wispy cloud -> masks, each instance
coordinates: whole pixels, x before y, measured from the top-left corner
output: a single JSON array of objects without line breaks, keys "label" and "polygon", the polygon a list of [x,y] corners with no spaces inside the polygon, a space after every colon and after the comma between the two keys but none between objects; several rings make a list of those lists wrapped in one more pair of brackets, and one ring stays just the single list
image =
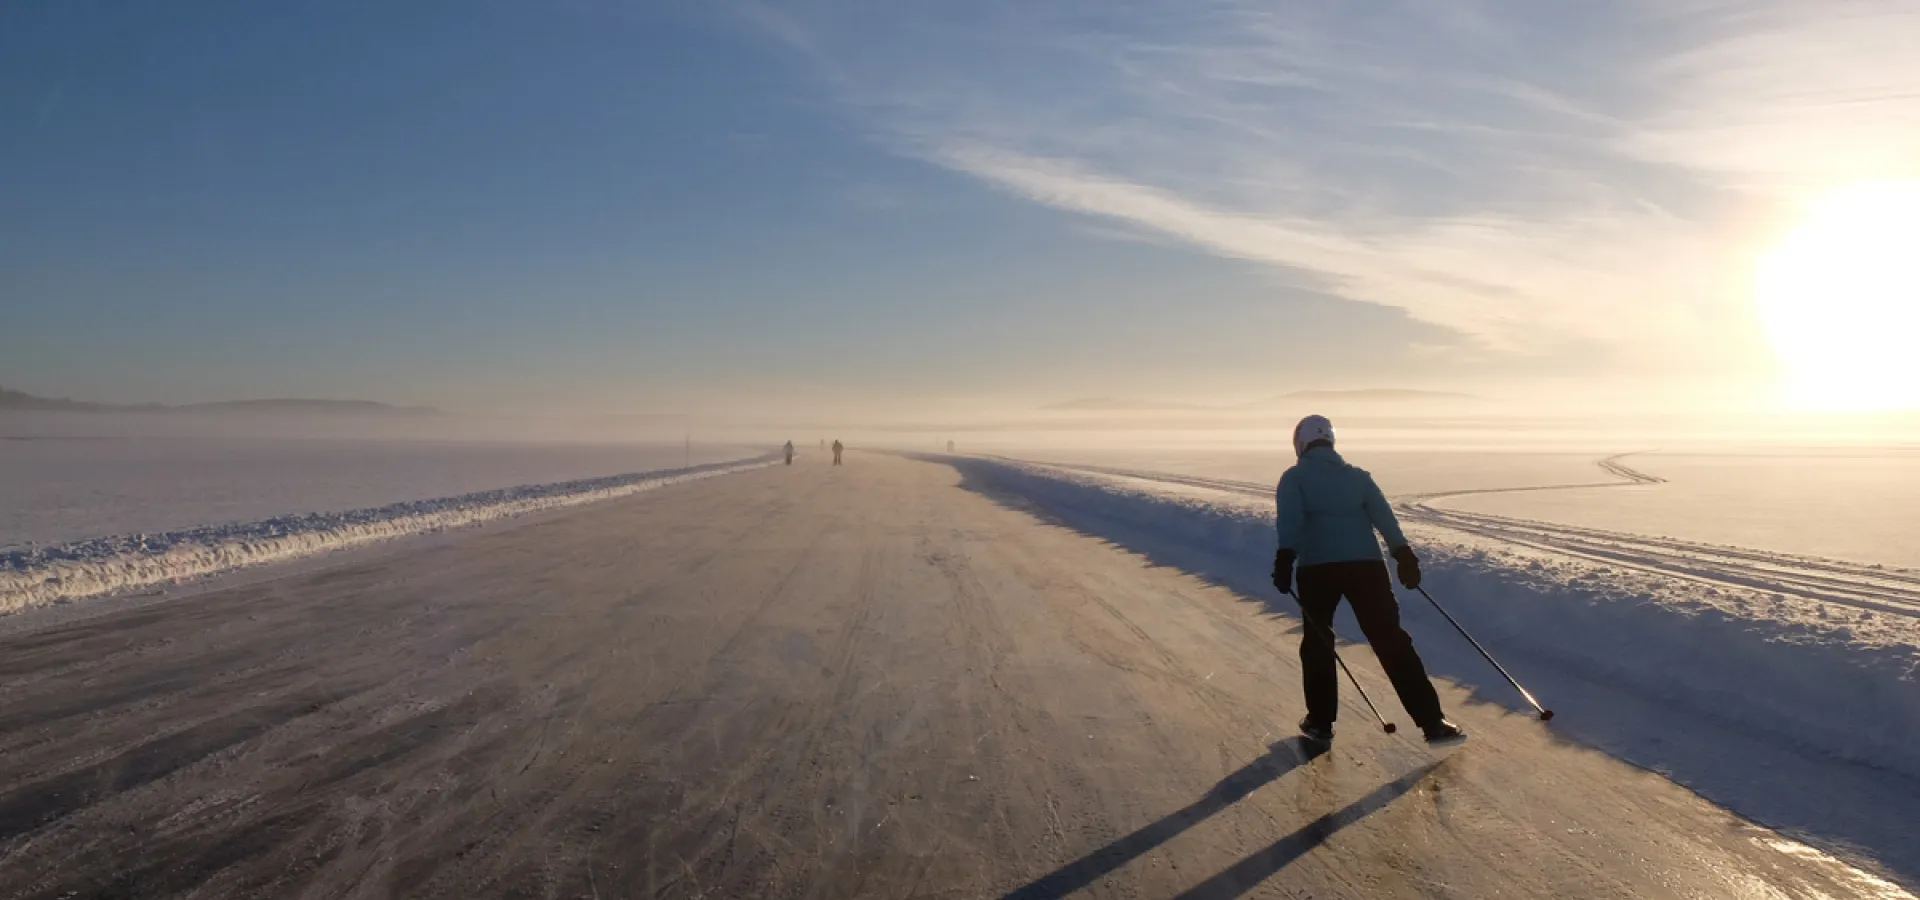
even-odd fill
[{"label": "wispy cloud", "polygon": [[1749,189],[1795,192],[1832,186],[1835,182],[1920,176],[1920,52],[1920,5],[1907,0],[1774,0],[1754,3],[1697,2],[1657,6],[1664,26],[1688,38],[1647,68],[1643,76],[1660,91],[1626,146],[1645,157],[1682,165]]},{"label": "wispy cloud", "polygon": [[1792,199],[1792,192],[1856,177],[1885,177],[1920,157],[1920,39],[1912,3],[1787,0],[1759,4],[1533,5],[1405,0],[1359,4],[1265,4],[1235,0],[877,5],[797,0],[765,26],[825,68],[839,97],[898,149],[1026,198],[1225,256],[1258,261],[1357,301],[1389,305],[1470,336],[1495,353],[1551,353],[1573,341],[1598,341],[1629,355],[1696,350],[1744,313],[1745,267],[1756,248],[1752,213]]},{"label": "wispy cloud", "polygon": [[730,7],[742,20],[761,33],[785,45],[790,49],[810,54],[816,53],[817,48],[809,32],[796,20],[775,6],[756,0],[740,0]]},{"label": "wispy cloud", "polygon": [[1631,224],[1617,219],[1556,221],[1455,215],[1427,220],[1392,218],[1369,222],[1275,212],[1255,213],[1209,206],[1169,191],[1087,171],[1070,161],[1029,157],[980,145],[943,147],[934,158],[946,165],[1053,207],[1122,221],[1225,256],[1273,263],[1350,299],[1409,309],[1421,318],[1478,336],[1494,349],[1516,353],[1545,352],[1577,339],[1632,339],[1642,324],[1629,315],[1638,271],[1648,260],[1622,251],[1663,236],[1670,245],[1687,239],[1672,222],[1652,215]]}]

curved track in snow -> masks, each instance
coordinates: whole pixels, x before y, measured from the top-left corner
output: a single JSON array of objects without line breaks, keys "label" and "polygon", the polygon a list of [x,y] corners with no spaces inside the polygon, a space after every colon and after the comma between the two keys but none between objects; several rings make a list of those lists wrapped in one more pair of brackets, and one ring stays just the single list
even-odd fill
[{"label": "curved track in snow", "polygon": [[[1791,598],[1821,601],[1920,619],[1920,571],[1559,524],[1551,522],[1442,508],[1439,501],[1487,494],[1627,487],[1665,483],[1665,479],[1634,469],[1625,462],[1631,452],[1598,459],[1595,464],[1615,480],[1550,485],[1440,492],[1403,497],[1397,504],[1404,519],[1524,547],[1623,568],[1732,588],[1768,591]],[[1272,487],[1250,482],[1087,465],[1045,464],[1053,468],[1266,498],[1272,497]]]},{"label": "curved track in snow", "polygon": [[[1718,585],[1760,590],[1908,617],[1920,617],[1920,572],[1895,568],[1552,523],[1538,520],[1446,509],[1436,505],[1439,501],[1473,495],[1513,492],[1509,489],[1446,492],[1412,497],[1399,504],[1404,518],[1492,539],[1605,564]],[[1663,483],[1665,479],[1632,469],[1623,460],[1632,454],[1621,454],[1597,461],[1598,466],[1619,480],[1594,484],[1551,486],[1518,490],[1562,490],[1579,488],[1622,487]]]}]

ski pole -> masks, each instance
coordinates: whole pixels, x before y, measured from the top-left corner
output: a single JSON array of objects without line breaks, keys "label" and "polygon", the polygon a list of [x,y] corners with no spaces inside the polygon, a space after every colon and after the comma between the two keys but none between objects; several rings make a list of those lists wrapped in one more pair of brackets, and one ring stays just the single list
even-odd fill
[{"label": "ski pole", "polygon": [[1382,726],[1385,733],[1394,734],[1397,729],[1395,724],[1385,720],[1343,659],[1337,652],[1337,645],[1330,627],[1324,633],[1318,629],[1293,590],[1286,591],[1300,606],[1303,621],[1309,631],[1321,636],[1326,642],[1333,657],[1374,717]]},{"label": "ski pole", "polygon": [[1475,639],[1422,587],[1415,589],[1430,602],[1475,648],[1523,697],[1537,712],[1540,720],[1549,722],[1554,716],[1554,712],[1546,708],[1525,688]]}]

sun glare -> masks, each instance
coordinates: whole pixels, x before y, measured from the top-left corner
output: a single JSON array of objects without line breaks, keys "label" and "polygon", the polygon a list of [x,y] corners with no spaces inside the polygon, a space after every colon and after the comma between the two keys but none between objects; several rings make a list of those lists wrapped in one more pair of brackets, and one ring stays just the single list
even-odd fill
[{"label": "sun glare", "polygon": [[1786,373],[1786,400],[1795,407],[1831,410],[1880,410],[1920,407],[1920,274],[1920,181],[1863,183],[1829,193],[1813,205],[1804,221],[1760,262],[1755,293],[1760,316]]}]

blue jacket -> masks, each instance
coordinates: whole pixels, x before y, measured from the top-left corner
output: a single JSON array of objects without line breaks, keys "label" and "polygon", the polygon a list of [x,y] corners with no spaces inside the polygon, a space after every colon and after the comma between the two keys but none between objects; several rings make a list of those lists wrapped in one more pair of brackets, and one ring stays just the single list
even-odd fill
[{"label": "blue jacket", "polygon": [[1391,549],[1408,545],[1387,500],[1368,472],[1345,462],[1330,446],[1312,448],[1281,477],[1276,490],[1278,547],[1296,550],[1298,565],[1381,559],[1381,548],[1373,533],[1377,529]]}]

